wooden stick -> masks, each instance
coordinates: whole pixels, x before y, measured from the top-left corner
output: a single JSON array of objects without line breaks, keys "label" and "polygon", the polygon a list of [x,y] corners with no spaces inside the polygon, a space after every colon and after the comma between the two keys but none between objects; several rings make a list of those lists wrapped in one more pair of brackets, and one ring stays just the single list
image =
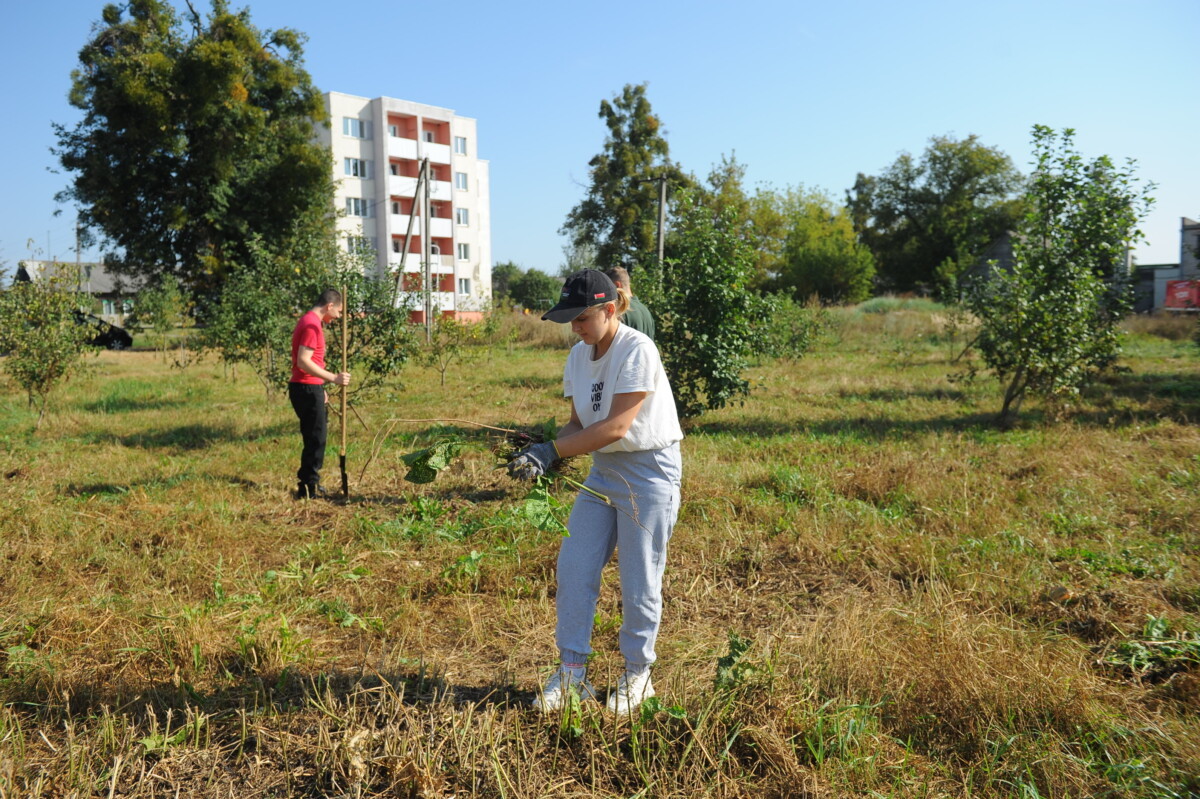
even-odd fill
[{"label": "wooden stick", "polygon": [[[347,404],[347,386],[342,385],[340,404],[341,408],[340,419],[340,444],[339,457],[343,498],[348,500],[348,475],[346,466]],[[348,371],[347,355],[348,349],[348,335],[347,320],[349,307],[347,287],[344,283],[342,287],[341,342],[342,353],[341,366],[343,373]]]},{"label": "wooden stick", "polygon": [[509,433],[514,433],[518,432],[517,430],[492,426],[485,424],[469,420],[455,419],[409,419],[394,418],[386,420],[389,423],[448,423],[467,424],[500,432]]}]

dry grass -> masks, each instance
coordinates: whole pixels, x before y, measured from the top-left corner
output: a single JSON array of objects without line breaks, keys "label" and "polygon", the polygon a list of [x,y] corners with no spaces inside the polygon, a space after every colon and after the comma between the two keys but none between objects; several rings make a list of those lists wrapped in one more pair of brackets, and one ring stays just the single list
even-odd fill
[{"label": "dry grass", "polygon": [[530,314],[516,313],[506,315],[501,332],[503,336],[517,343],[538,348],[567,350],[578,340],[570,331],[569,325],[563,325],[546,322],[540,319],[541,310]]},{"label": "dry grass", "polygon": [[[544,720],[524,706],[552,663],[555,537],[534,531],[514,512],[522,491],[494,469],[486,434],[454,427],[398,430],[344,505],[287,500],[297,446],[291,409],[210,364],[170,371],[150,353],[104,354],[35,435],[17,392],[0,399],[0,796],[483,796],[826,797],[1189,796],[1200,790],[1200,665],[1182,658],[1137,669],[1121,658],[1150,616],[1168,619],[1181,638],[1200,627],[1200,431],[1200,365],[1190,344],[1134,333],[1125,373],[1095,387],[1063,423],[1046,422],[1035,403],[1021,428],[1001,433],[988,423],[998,404],[994,384],[948,382],[948,342],[938,319],[906,310],[844,319],[831,340],[799,364],[760,364],[751,400],[692,423],[685,445],[684,503],[665,580],[666,613],[655,677],[662,703],[636,719],[614,719],[595,707]],[[434,373],[411,369],[396,396],[359,409],[372,427],[389,418],[456,417],[509,427],[562,414],[561,355],[531,342],[451,370],[444,391]],[[469,439],[467,455],[430,487],[405,484],[398,457],[451,430]],[[620,610],[614,574],[605,578],[598,615],[594,680],[614,682]],[[348,461],[355,476],[372,438],[354,421]],[[732,633],[746,642],[746,653],[714,682]]]},{"label": "dry grass", "polygon": [[1142,314],[1131,316],[1124,322],[1123,327],[1128,332],[1176,341],[1185,341],[1194,337],[1197,333],[1198,328],[1197,315],[1193,313],[1176,313],[1161,311],[1151,314]]}]

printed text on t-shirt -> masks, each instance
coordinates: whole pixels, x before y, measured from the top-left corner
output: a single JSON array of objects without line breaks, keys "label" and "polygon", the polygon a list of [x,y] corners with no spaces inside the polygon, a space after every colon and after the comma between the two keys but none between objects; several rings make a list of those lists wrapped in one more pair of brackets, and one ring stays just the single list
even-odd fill
[{"label": "printed text on t-shirt", "polygon": [[604,383],[605,382],[601,381],[592,384],[591,389],[591,394],[592,408],[593,412],[597,412],[600,410],[603,393]]}]

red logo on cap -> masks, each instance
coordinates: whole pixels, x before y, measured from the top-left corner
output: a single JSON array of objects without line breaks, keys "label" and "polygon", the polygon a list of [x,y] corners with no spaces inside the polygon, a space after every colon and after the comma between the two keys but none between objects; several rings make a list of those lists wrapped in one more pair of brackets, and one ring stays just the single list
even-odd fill
[{"label": "red logo on cap", "polygon": [[595,299],[603,298],[607,295],[604,293],[596,293],[594,296]]}]

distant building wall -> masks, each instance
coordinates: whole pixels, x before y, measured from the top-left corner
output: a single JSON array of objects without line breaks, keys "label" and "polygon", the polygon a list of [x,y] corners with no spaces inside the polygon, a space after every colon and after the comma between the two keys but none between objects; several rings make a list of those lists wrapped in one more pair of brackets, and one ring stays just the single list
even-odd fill
[{"label": "distant building wall", "polygon": [[[490,174],[488,161],[478,158],[477,121],[444,108],[387,97],[367,98],[330,91],[325,96],[331,127],[318,129],[318,139],[331,150],[339,235],[347,249],[363,246],[375,251],[377,275],[390,280],[401,274],[401,299],[420,307],[419,290],[426,242],[431,248],[432,301],[441,312],[464,317],[478,316],[491,300]],[[424,220],[416,184],[421,163],[427,157],[432,171],[430,219]]]}]

